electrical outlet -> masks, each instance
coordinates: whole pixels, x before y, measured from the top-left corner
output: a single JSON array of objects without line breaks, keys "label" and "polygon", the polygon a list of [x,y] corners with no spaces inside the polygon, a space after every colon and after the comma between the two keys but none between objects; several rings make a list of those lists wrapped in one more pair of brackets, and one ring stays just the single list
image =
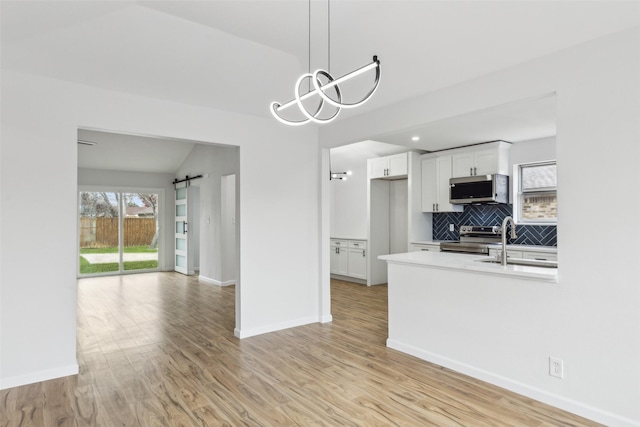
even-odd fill
[{"label": "electrical outlet", "polygon": [[452,232],[454,231],[454,224],[449,224],[449,231]]},{"label": "electrical outlet", "polygon": [[563,360],[558,358],[553,357],[549,357],[549,375],[555,377],[562,379],[564,378]]}]

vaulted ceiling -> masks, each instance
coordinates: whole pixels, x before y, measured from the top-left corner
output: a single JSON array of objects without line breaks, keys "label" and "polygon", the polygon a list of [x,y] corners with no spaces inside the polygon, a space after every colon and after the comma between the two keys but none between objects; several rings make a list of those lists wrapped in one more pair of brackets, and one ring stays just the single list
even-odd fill
[{"label": "vaulted ceiling", "polygon": [[[287,101],[293,97],[293,86],[298,76],[309,68],[309,2],[304,0],[235,0],[231,1],[1,1],[2,67],[129,93],[266,117],[270,101]],[[375,53],[382,62],[382,78],[379,90],[370,102],[357,111],[345,111],[342,117],[360,113],[501,69],[611,33],[640,25],[640,1],[378,1],[312,0],[311,5],[311,69],[327,67],[327,6],[330,6],[331,72],[339,76],[370,62]],[[344,98],[359,97],[357,84]]]}]

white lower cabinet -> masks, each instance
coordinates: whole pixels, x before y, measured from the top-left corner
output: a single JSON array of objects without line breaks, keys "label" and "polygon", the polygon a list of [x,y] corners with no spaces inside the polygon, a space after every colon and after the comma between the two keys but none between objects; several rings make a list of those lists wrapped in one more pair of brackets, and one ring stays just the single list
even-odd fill
[{"label": "white lower cabinet", "polygon": [[528,259],[548,261],[557,261],[557,253],[547,252],[527,251],[523,251],[522,254],[522,258]]},{"label": "white lower cabinet", "polygon": [[361,279],[366,279],[367,262],[366,253],[366,243],[361,241],[349,241],[348,272],[348,276],[349,276]]},{"label": "white lower cabinet", "polygon": [[353,240],[331,239],[331,244],[330,273],[333,274],[366,280],[367,276],[367,242],[363,240]]},{"label": "white lower cabinet", "polygon": [[347,275],[348,273],[348,241],[346,240],[331,239],[330,274]]}]

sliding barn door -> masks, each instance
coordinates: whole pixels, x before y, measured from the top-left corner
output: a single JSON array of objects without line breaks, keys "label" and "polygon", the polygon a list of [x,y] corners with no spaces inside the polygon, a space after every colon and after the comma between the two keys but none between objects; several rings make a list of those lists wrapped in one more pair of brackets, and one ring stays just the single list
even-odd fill
[{"label": "sliding barn door", "polygon": [[175,189],[175,263],[175,271],[183,274],[188,275],[188,225],[188,188],[185,186]]}]

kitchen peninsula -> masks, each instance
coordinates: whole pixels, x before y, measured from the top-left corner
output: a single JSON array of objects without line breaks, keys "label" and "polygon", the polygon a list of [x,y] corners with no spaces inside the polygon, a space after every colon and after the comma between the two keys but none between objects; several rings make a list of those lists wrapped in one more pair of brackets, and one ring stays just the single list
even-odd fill
[{"label": "kitchen peninsula", "polygon": [[544,332],[553,328],[546,313],[560,309],[554,302],[554,296],[561,291],[557,284],[559,269],[511,265],[504,266],[480,261],[490,259],[485,256],[422,251],[381,256],[388,264],[388,304],[389,314],[387,346],[448,368],[540,400],[544,400],[537,389],[549,388],[549,381],[558,380],[548,375],[549,354],[552,350]]}]

